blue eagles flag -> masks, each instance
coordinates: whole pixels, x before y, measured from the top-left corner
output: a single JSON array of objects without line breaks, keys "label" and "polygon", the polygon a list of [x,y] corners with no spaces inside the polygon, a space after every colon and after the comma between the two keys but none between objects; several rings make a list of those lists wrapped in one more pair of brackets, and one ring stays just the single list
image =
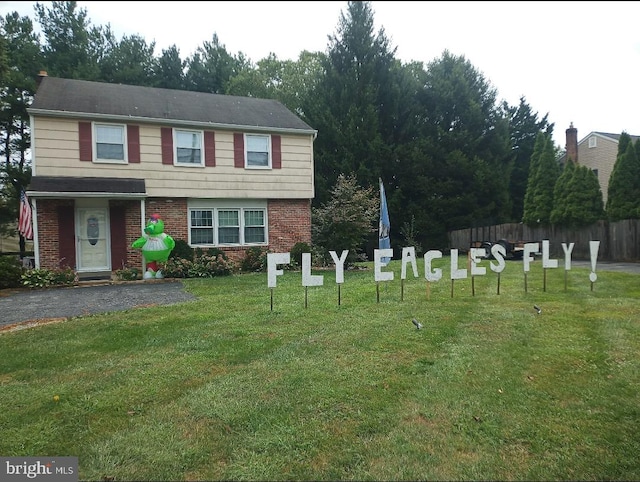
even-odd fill
[{"label": "blue eagles flag", "polygon": [[[391,247],[390,242],[390,225],[386,197],[384,188],[381,177],[379,178],[380,192],[380,210],[379,233],[379,249],[388,249]],[[386,266],[392,258],[389,257],[381,257],[381,262]]]}]

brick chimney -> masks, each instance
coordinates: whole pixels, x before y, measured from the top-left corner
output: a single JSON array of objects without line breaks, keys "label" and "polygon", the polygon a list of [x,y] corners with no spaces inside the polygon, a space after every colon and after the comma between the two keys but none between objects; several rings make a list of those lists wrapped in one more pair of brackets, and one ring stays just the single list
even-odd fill
[{"label": "brick chimney", "polygon": [[48,76],[48,75],[47,71],[43,70],[41,70],[36,78],[36,85],[38,88],[43,78]]},{"label": "brick chimney", "polygon": [[566,131],[566,147],[565,145],[567,159],[571,159],[575,165],[578,163],[578,145],[577,130],[578,129],[574,128],[572,121],[569,128]]}]

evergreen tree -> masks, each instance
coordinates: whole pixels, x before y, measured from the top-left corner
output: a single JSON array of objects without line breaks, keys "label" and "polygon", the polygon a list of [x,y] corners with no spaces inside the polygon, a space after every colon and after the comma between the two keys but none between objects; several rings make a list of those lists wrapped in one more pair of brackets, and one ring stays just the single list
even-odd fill
[{"label": "evergreen tree", "polygon": [[[614,221],[625,219],[634,219],[640,217],[640,163],[634,145],[629,135],[623,132],[620,137],[618,154],[609,180],[608,189],[608,195],[606,207],[607,216],[609,220]],[[622,151],[623,146],[627,147]]]},{"label": "evergreen tree", "polygon": [[175,44],[162,51],[161,57],[157,60],[154,85],[155,87],[180,90],[185,89],[185,75],[186,61],[181,60],[179,50]]},{"label": "evergreen tree", "polygon": [[148,45],[144,39],[137,35],[125,36],[111,49],[104,56],[99,63],[100,75],[100,80],[111,83],[118,83],[132,85],[150,86],[153,82],[157,68],[157,59],[154,57],[155,41]]},{"label": "evergreen tree", "polygon": [[577,165],[571,159],[567,159],[561,175],[558,178],[554,187],[554,198],[552,210],[550,216],[550,222],[553,224],[565,224],[568,218],[567,208],[570,191],[570,183],[572,180]]},{"label": "evergreen tree", "polygon": [[[41,64],[40,47],[37,35],[33,32],[33,24],[28,17],[20,17],[15,12],[0,20],[0,73],[3,87],[0,92],[0,97],[3,107],[0,111],[0,179],[4,201],[1,209],[5,210],[0,215],[0,220],[5,223],[3,232],[17,235],[17,223],[20,191],[28,186],[31,178],[31,171],[29,151],[31,141],[27,108],[31,104],[36,88],[35,80]],[[20,236],[20,251],[24,255],[25,246],[24,239]]]},{"label": "evergreen tree", "polygon": [[573,228],[577,228],[587,226],[596,222],[604,217],[604,207],[603,198],[598,179],[595,173],[587,167],[579,165],[574,170],[573,175],[568,184],[568,195],[566,199],[566,203],[565,218],[563,224]]},{"label": "evergreen tree", "polygon": [[229,54],[225,47],[219,40],[217,34],[213,34],[211,42],[204,42],[202,46],[198,47],[193,55],[186,60],[187,71],[185,75],[185,85],[188,90],[219,94],[226,94],[230,80],[234,77],[243,69],[252,67],[250,63],[241,52],[237,57]]},{"label": "evergreen tree", "polygon": [[38,22],[44,35],[44,43],[42,49],[44,65],[40,67],[47,71],[49,75],[58,77],[91,80],[100,80],[99,62],[108,51],[107,40],[112,40],[109,28],[106,35],[102,27],[92,27],[88,18],[86,9],[77,9],[77,1],[53,1],[42,3],[36,3],[35,8]]},{"label": "evergreen tree", "polygon": [[314,155],[316,162],[316,196],[313,204],[318,205],[327,201],[332,187],[341,173],[353,173],[364,186],[377,186],[377,181],[381,174],[382,165],[388,163],[391,156],[389,147],[384,141],[393,135],[380,129],[393,123],[383,119],[395,103],[388,100],[396,91],[392,86],[395,49],[391,48],[382,28],[375,34],[371,2],[349,1],[346,14],[341,13],[337,34],[330,37],[328,52],[322,63],[324,81],[318,84],[302,109],[306,121],[318,131]]},{"label": "evergreen tree", "polygon": [[538,160],[532,157],[531,162],[523,215],[523,222],[528,225],[548,225],[551,221],[551,212],[553,208],[554,192],[556,182],[560,174],[560,167],[556,160],[555,149],[552,141],[549,135],[540,132],[534,148],[534,155],[539,154]]},{"label": "evergreen tree", "polygon": [[509,127],[514,157],[514,163],[510,181],[509,190],[512,206],[511,221],[521,222],[523,216],[524,202],[529,173],[529,165],[538,133],[542,132],[552,137],[554,125],[549,123],[547,113],[539,121],[538,116],[526,102],[525,97],[521,97],[518,106],[510,106],[503,101],[503,107],[509,119]]}]

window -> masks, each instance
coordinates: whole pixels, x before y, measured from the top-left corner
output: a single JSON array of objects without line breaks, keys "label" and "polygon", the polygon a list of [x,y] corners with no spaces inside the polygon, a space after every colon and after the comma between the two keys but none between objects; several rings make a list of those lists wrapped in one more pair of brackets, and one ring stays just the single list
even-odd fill
[{"label": "window", "polygon": [[213,244],[213,215],[212,211],[206,210],[192,210],[190,213],[191,239],[193,244]]},{"label": "window", "polygon": [[125,131],[124,125],[115,125],[95,124],[95,160],[106,162],[127,162],[125,156]]},{"label": "window", "polygon": [[246,135],[246,167],[257,168],[271,168],[270,150],[269,141],[270,137],[263,135]]},{"label": "window", "polygon": [[244,210],[244,235],[245,243],[265,243],[265,233],[264,210]]},{"label": "window", "polygon": [[194,208],[189,210],[190,224],[190,245],[195,246],[210,245],[208,246],[229,245],[241,246],[245,245],[266,244],[268,238],[267,233],[266,208],[249,207],[245,208],[220,206],[212,208]]},{"label": "window", "polygon": [[195,131],[175,130],[175,142],[176,148],[175,157],[177,165],[201,166],[203,165],[202,158],[203,147],[202,142],[202,133],[199,131]]},{"label": "window", "polygon": [[588,141],[588,146],[589,148],[593,148],[597,147],[597,139],[595,136],[591,136]]}]

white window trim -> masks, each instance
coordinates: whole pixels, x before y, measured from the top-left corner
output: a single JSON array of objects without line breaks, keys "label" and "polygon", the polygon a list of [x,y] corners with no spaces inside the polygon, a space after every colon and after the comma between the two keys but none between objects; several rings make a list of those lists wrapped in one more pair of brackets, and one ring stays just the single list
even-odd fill
[{"label": "white window trim", "polygon": [[588,148],[593,148],[597,147],[597,140],[596,136],[590,136],[588,142]]},{"label": "white window trim", "polygon": [[[224,247],[238,247],[267,246],[269,241],[268,220],[268,212],[266,200],[255,201],[247,200],[195,200],[188,203],[188,214],[187,218],[188,228],[188,242],[190,247],[195,248]],[[192,235],[191,216],[191,210],[208,210],[213,211],[213,244],[192,244],[191,233]],[[218,239],[218,231],[219,227],[218,210],[235,210],[239,211],[239,243],[220,243]],[[252,243],[245,242],[245,228],[244,211],[264,211],[264,232],[265,238],[264,242]]]},{"label": "white window trim", "polygon": [[[250,134],[244,133],[244,159],[245,169],[268,170],[272,169],[272,151],[271,136],[262,134]],[[247,137],[260,137],[267,138],[267,146],[268,162],[267,166],[256,166],[248,164],[248,142]]]},{"label": "white window trim", "polygon": [[[205,167],[205,162],[204,155],[205,157],[204,140],[204,131],[200,130],[190,129],[178,129],[174,128],[172,131],[173,139],[173,150],[174,166],[187,167],[193,167],[198,168]],[[199,133],[200,137],[200,151],[201,155],[200,164],[184,163],[178,162],[178,156],[177,149],[178,151],[177,134],[178,132],[195,133]]]},{"label": "white window trim", "polygon": [[[102,122],[92,122],[92,157],[94,163],[117,164],[128,164],[128,147],[127,128],[126,124],[113,124]],[[123,130],[123,160],[107,159],[98,158],[97,148],[98,140],[97,130],[99,126],[112,127],[121,127]]]}]

